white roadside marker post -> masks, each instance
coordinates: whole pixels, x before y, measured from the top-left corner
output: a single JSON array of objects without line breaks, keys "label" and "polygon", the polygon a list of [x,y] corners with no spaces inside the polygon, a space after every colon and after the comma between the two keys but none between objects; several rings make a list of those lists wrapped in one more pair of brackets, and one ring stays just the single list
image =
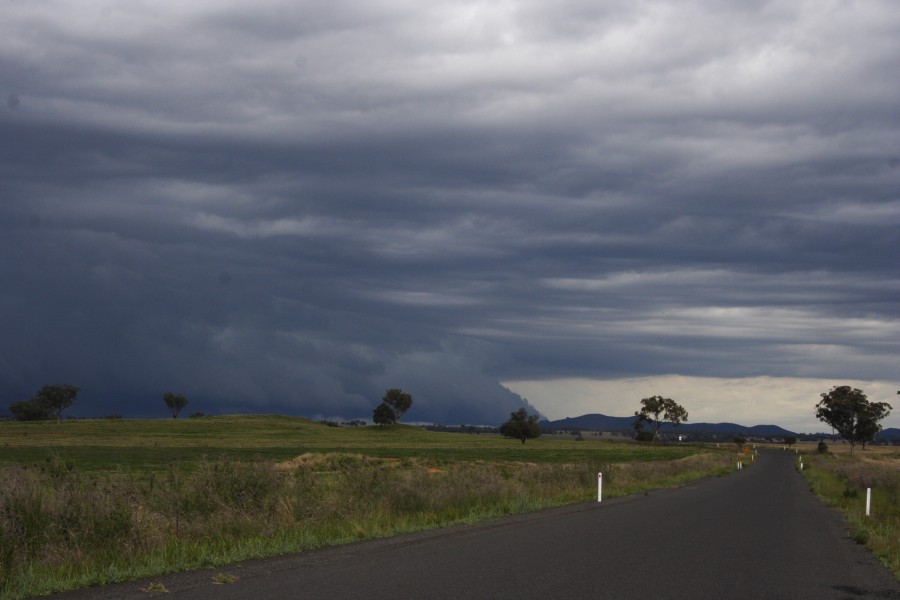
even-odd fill
[{"label": "white roadside marker post", "polygon": [[599,473],[598,474],[598,503],[602,501],[602,472],[601,472]]},{"label": "white roadside marker post", "polygon": [[869,517],[871,512],[871,502],[872,488],[867,488],[866,507],[866,516]]}]

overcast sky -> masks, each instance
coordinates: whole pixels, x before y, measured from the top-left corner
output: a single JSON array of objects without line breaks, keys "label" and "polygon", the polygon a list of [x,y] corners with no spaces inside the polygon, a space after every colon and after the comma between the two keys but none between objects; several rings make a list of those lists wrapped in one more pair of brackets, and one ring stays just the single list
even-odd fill
[{"label": "overcast sky", "polygon": [[625,417],[649,394],[669,395],[690,411],[692,420],[774,423],[799,431],[825,431],[812,412],[821,392],[848,383],[898,408],[883,424],[900,427],[900,4],[896,0],[824,1],[479,1],[7,0],[0,7],[0,397],[4,404],[29,397],[45,383],[73,383],[82,389],[72,415],[164,416],[163,391],[181,392],[191,400],[186,412],[277,412],[312,417],[368,418],[387,387],[401,387],[415,398],[406,420],[497,424],[524,402],[551,419],[593,412]]}]

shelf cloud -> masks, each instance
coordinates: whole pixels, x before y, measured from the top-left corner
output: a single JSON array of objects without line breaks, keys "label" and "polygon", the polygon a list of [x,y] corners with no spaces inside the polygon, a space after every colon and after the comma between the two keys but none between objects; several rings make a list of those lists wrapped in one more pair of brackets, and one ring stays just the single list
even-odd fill
[{"label": "shelf cloud", "polygon": [[[883,402],[900,365],[900,84],[900,14],[891,0],[860,3],[734,2],[411,2],[162,1],[129,3],[45,0],[0,6],[0,317],[0,401],[22,400],[46,383],[66,382],[83,388],[72,413],[164,416],[163,391],[183,393],[193,409],[211,413],[276,411],[312,417],[365,418],[389,387],[401,387],[415,398],[406,420],[496,424],[521,405],[557,418],[584,404],[563,393],[573,379],[617,383],[654,376],[756,383],[768,392],[758,413],[777,423],[799,380],[821,382],[821,393],[844,381],[871,381]],[[703,411],[705,420],[731,420],[739,401],[725,394]],[[792,414],[792,425],[814,428],[811,397],[807,422]],[[590,412],[615,412],[600,400]]]}]

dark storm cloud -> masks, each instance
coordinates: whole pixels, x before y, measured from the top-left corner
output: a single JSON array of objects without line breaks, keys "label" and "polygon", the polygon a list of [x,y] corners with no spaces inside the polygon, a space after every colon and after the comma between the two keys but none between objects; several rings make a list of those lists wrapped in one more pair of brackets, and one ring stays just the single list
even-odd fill
[{"label": "dark storm cloud", "polygon": [[459,4],[245,3],[122,5],[17,2],[1,8],[0,75],[8,108],[0,114],[0,237],[4,342],[0,350],[0,394],[14,401],[50,381],[70,381],[83,387],[82,413],[156,414],[165,389],[186,394],[198,410],[277,410],[312,416],[365,417],[387,387],[403,387],[417,398],[409,419],[494,423],[523,402],[499,381],[572,377],[609,378],[658,375],[891,378],[897,367],[900,153],[896,105],[900,18],[889,2],[810,9],[790,3],[565,3]]}]

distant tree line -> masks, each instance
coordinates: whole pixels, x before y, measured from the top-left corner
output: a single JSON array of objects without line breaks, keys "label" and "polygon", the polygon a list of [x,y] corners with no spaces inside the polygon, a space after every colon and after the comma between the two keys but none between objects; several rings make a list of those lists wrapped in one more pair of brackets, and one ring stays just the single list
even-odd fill
[{"label": "distant tree line", "polygon": [[[80,388],[70,384],[49,384],[41,387],[30,399],[11,403],[8,410],[14,419],[22,421],[61,420],[63,411],[72,405],[77,398]],[[180,412],[188,403],[187,397],[167,391],[162,397],[170,412],[172,418],[176,418]],[[116,413],[104,417],[108,419],[121,419],[122,415]],[[193,413],[191,417],[203,416],[203,413]]]},{"label": "distant tree line", "polygon": [[[837,386],[820,395],[821,399],[815,407],[817,419],[831,426],[851,447],[851,453],[857,444],[865,445],[872,442],[882,429],[880,421],[889,415],[892,406],[885,402],[870,402],[862,391],[848,386]],[[49,384],[41,387],[30,399],[11,403],[8,408],[14,419],[25,421],[52,420],[61,421],[63,412],[76,401],[80,388],[70,384]],[[688,411],[671,399],[656,395],[641,400],[641,409],[635,412],[635,437],[640,441],[655,441],[659,439],[661,426],[667,422],[676,426],[688,419]],[[498,432],[503,436],[517,439],[524,443],[541,435],[538,415],[529,415],[525,407],[511,413],[509,419],[497,428],[489,428],[461,425],[457,427],[434,425],[427,427],[433,430],[452,430],[473,433]],[[409,410],[413,402],[412,396],[398,388],[387,389],[381,403],[373,410],[373,422],[381,426],[394,424]],[[174,419],[188,403],[188,399],[180,394],[165,391],[162,399]],[[793,446],[797,441],[827,437],[823,434],[783,436],[784,443]],[[345,423],[352,425],[363,424],[362,420]],[[203,413],[195,412],[190,417],[202,417]],[[116,414],[106,418],[122,418]],[[692,438],[702,437],[692,432]]]},{"label": "distant tree line", "polygon": [[499,427],[468,425],[463,424],[456,425],[429,424],[422,427],[430,431],[456,433],[479,434],[495,434],[499,433]]}]

